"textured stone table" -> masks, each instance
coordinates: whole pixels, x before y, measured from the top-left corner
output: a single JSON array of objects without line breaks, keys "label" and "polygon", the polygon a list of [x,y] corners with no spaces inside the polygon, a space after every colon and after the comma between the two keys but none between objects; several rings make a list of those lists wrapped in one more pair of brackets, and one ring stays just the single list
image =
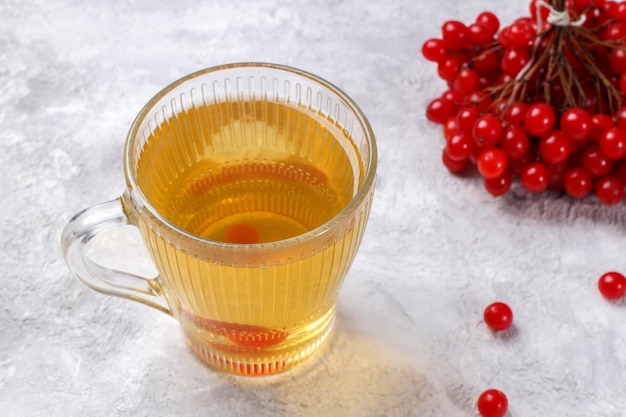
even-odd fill
[{"label": "textured stone table", "polygon": [[[606,210],[591,200],[576,202],[553,195],[530,196],[517,187],[501,200],[488,196],[478,179],[449,176],[440,163],[441,129],[427,122],[423,112],[428,101],[445,90],[432,65],[420,57],[421,42],[437,34],[445,19],[469,21],[486,8],[495,11],[506,24],[527,11],[527,2],[390,0],[382,2],[347,0],[185,1],[3,0],[0,4],[0,214],[0,416],[126,416],[366,416],[476,416],[475,399],[485,388],[498,387],[509,395],[511,417],[563,416],[590,417],[626,417],[626,305],[604,301],[595,288],[598,275],[609,270],[625,271],[626,221],[624,205]],[[186,74],[208,66],[237,61],[270,61],[299,67],[328,79],[352,95],[369,117],[380,144],[379,181],[370,224],[358,257],[342,289],[336,334],[326,354],[307,372],[274,384],[238,380],[203,367],[187,348],[173,319],[145,306],[95,293],[72,278],[61,257],[59,239],[62,227],[77,210],[118,196],[123,188],[121,157],[126,132],[140,107],[163,86]],[[151,269],[132,230],[96,243],[122,268]],[[482,309],[495,299],[508,302],[516,313],[514,330],[495,336],[482,322]],[[121,252],[113,245],[119,238],[131,248]]]}]

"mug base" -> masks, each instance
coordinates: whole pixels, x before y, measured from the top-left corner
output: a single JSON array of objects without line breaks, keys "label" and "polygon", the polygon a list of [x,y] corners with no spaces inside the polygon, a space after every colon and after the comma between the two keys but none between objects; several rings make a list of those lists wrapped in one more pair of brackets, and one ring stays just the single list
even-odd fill
[{"label": "mug base", "polygon": [[190,348],[200,360],[210,367],[231,374],[248,377],[265,377],[282,374],[300,367],[307,362],[311,361],[320,354],[325,348],[334,328],[335,320],[335,308],[332,308],[323,318],[316,323],[316,330],[310,337],[294,346],[290,346],[289,340],[284,341],[288,347],[281,349],[279,345],[274,349],[252,351],[248,350],[236,351],[229,351],[222,349],[217,349],[213,346],[207,346],[189,333],[185,333],[185,339]]}]

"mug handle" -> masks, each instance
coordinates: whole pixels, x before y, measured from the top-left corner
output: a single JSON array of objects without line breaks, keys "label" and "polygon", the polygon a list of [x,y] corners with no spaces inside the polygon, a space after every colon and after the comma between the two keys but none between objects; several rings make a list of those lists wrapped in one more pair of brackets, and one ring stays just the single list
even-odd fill
[{"label": "mug handle", "polygon": [[132,225],[123,207],[121,197],[88,208],[76,214],[65,227],[62,233],[61,242],[63,254],[66,262],[73,273],[87,286],[102,293],[132,300],[148,305],[172,316],[171,309],[163,292],[162,287],[157,278],[148,278],[129,273],[108,268],[93,261],[86,255],[85,250],[89,241],[99,234],[123,226]]}]

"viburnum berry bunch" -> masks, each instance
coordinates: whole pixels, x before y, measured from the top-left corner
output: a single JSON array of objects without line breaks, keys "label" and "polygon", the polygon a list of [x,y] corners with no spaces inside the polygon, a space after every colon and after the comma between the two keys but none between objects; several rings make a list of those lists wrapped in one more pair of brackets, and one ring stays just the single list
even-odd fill
[{"label": "viburnum berry bunch", "polygon": [[483,179],[485,187],[494,197],[506,194],[515,178],[530,192],[539,193],[548,190],[564,192],[577,199],[594,193],[603,204],[614,205],[623,200],[626,172],[626,1],[592,0],[531,0],[528,15],[502,28],[497,15],[484,11],[469,25],[452,19],[441,26],[441,38],[428,39],[422,46],[423,57],[437,64],[437,73],[447,84],[448,90],[428,104],[426,115],[430,121],[443,125],[443,134],[446,140],[442,155],[443,164],[453,173],[460,173],[475,165]]}]

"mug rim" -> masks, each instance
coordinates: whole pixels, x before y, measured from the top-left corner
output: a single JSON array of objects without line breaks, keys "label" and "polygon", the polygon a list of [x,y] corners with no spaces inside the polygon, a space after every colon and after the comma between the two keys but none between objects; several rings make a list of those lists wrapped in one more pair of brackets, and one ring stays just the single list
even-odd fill
[{"label": "mug rim", "polygon": [[[377,163],[377,146],[375,136],[372,128],[364,113],[352,98],[335,85],[318,76],[306,71],[286,65],[264,62],[239,62],[208,67],[188,74],[170,83],[153,96],[141,109],[133,121],[126,136],[124,151],[124,174],[127,185],[127,191],[135,207],[138,202],[141,208],[148,211],[151,216],[172,231],[184,237],[202,245],[206,245],[224,250],[232,250],[241,251],[244,247],[247,253],[261,253],[272,252],[277,249],[296,246],[316,240],[325,236],[340,224],[344,218],[355,212],[370,192],[375,183]],[[363,129],[369,148],[369,157],[365,162],[366,169],[363,176],[363,180],[355,194],[344,208],[330,219],[314,229],[293,237],[276,241],[248,244],[231,243],[203,238],[188,231],[176,225],[163,216],[149,201],[137,183],[131,164],[131,145],[139,135],[139,128],[161,98],[188,81],[210,73],[241,67],[246,68],[268,68],[293,74],[310,80],[328,89],[338,96],[355,116]]]}]

